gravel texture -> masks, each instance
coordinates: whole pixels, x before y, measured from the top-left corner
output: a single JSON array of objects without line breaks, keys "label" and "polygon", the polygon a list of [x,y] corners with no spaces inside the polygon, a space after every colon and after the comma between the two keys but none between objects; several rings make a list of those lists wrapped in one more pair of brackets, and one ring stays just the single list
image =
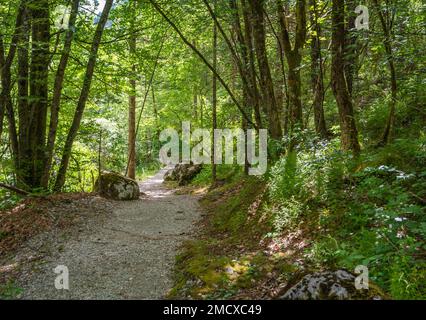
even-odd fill
[{"label": "gravel texture", "polygon": [[[178,248],[182,241],[189,238],[191,230],[200,216],[197,198],[191,195],[178,195],[161,184],[167,168],[162,170],[155,176],[139,185],[142,193],[140,200],[125,202],[116,202],[94,197],[90,200],[103,205],[105,213],[92,213],[85,222],[66,234],[55,235],[51,233],[42,235],[32,241],[44,248],[29,244],[18,253],[12,261],[25,260],[31,261],[26,267],[21,268],[16,283],[23,290],[19,297],[23,299],[162,299],[172,286],[171,274]],[[59,290],[55,288],[55,279],[58,275],[54,273],[54,268],[59,265],[67,266],[69,270],[69,290]],[[28,249],[35,246],[37,247],[36,251]]]}]

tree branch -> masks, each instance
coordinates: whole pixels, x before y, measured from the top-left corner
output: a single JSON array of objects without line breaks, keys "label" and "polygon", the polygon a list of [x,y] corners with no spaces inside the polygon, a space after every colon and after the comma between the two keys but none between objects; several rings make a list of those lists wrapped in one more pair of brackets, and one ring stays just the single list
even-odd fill
[{"label": "tree branch", "polygon": [[0,182],[0,188],[3,188],[14,192],[20,195],[26,196],[30,195],[30,193],[26,191],[10,185],[5,184]]},{"label": "tree branch", "polygon": [[216,69],[211,65],[200,51],[192,44],[188,40],[174,23],[170,19],[165,13],[159,5],[153,0],[149,0],[155,9],[168,23],[178,34],[183,42],[190,48],[191,48],[193,52],[197,54],[198,56],[203,62],[213,73],[217,78],[228,93],[234,103],[240,111],[247,122],[255,128],[258,129],[256,124],[254,124],[241,106],[229,87],[223,79],[218,73]]}]

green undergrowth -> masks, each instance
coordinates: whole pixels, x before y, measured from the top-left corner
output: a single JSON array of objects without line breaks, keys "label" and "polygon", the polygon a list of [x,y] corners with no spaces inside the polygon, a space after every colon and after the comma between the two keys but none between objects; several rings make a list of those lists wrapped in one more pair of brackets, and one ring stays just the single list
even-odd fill
[{"label": "green undergrowth", "polygon": [[[185,243],[180,254],[177,258],[175,277],[175,286],[170,294],[170,298],[224,299],[236,296],[242,288],[248,288],[258,279],[261,273],[261,269],[266,263],[267,258],[259,249],[259,243],[264,235],[272,228],[267,219],[263,224],[261,212],[250,207],[255,199],[261,199],[264,195],[265,181],[254,177],[243,177],[239,175],[234,181],[212,190],[201,201],[202,207],[208,214],[201,223],[201,231],[196,240],[191,240]],[[197,185],[203,178],[198,178]]]},{"label": "green undergrowth", "polygon": [[307,139],[301,142],[297,149],[276,163],[271,170],[271,177],[268,184],[270,204],[269,210],[273,216],[275,237],[302,228],[309,231],[303,235],[311,242],[306,248],[302,258],[308,269],[346,269],[354,272],[357,266],[362,265],[368,267],[370,280],[395,299],[426,299],[426,293],[426,217],[425,213],[426,185],[426,138],[421,134],[417,139],[399,139],[383,148],[366,148],[358,159],[341,152],[337,140],[319,142]]},{"label": "green undergrowth", "polygon": [[20,294],[21,294],[23,290],[19,287],[12,281],[8,281],[8,282],[4,284],[0,284],[0,300],[10,300],[18,298]]},{"label": "green undergrowth", "polygon": [[[370,281],[394,299],[426,299],[426,214],[425,210],[426,188],[426,137],[421,134],[418,138],[400,139],[382,148],[366,148],[358,159],[340,151],[339,139],[329,141],[303,140],[293,152],[283,157],[272,166],[266,178],[244,177],[239,173],[228,176],[221,185],[211,189],[200,202],[208,214],[199,226],[201,231],[197,238],[186,243],[177,259],[174,287],[170,294],[171,298],[223,299],[228,298],[262,298],[274,296],[271,292],[295,283],[304,274],[315,271],[344,269],[354,272],[358,265],[368,266]],[[195,185],[208,184],[209,167],[194,180]]]}]

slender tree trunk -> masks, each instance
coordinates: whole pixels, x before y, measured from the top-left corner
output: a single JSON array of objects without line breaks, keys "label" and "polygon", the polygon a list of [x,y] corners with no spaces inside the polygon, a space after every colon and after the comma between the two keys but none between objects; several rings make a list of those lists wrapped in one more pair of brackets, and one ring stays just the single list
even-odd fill
[{"label": "slender tree trunk", "polygon": [[41,184],[43,188],[47,188],[49,183],[50,174],[55,143],[59,118],[59,113],[65,72],[68,62],[71,50],[71,47],[75,31],[75,26],[80,0],[73,0],[70,15],[68,28],[66,32],[64,45],[58,67],[56,73],[54,83],[53,93],[50,114],[50,118],[48,138],[46,150],[46,159]]},{"label": "slender tree trunk", "polygon": [[109,13],[113,3],[113,0],[106,0],[106,2],[96,29],[91,48],[83,84],[77,106],[75,112],[72,124],[67,137],[59,170],[54,189],[59,192],[64,185],[67,171],[74,141],[76,137],[84,111],[89,94],[92,79],[96,63],[98,51],[105,25],[108,19]]},{"label": "slender tree trunk", "polygon": [[1,141],[3,131],[4,115],[5,114],[4,109],[4,105],[3,98],[1,95],[0,100],[0,143]]},{"label": "slender tree trunk", "polygon": [[155,119],[156,130],[155,134],[155,138],[156,144],[155,142],[156,150],[158,150],[160,133],[161,133],[159,119],[158,110],[156,100],[154,85],[151,86],[152,96],[152,100],[153,108]]},{"label": "slender tree trunk", "polygon": [[316,32],[312,34],[311,45],[311,56],[312,88],[314,96],[314,100],[313,104],[314,114],[315,129],[318,136],[324,139],[328,137],[323,106],[325,92],[324,85],[324,80],[323,63],[321,51],[321,38],[322,32],[320,24],[318,22],[318,17],[317,0],[310,0],[311,14],[311,24]]},{"label": "slender tree trunk", "polygon": [[287,54],[287,61],[289,66],[288,77],[289,94],[290,102],[290,118],[292,127],[299,126],[301,129],[303,126],[303,115],[301,95],[302,90],[301,85],[301,79],[299,67],[300,67],[301,59],[296,55],[291,54]]},{"label": "slender tree trunk", "polygon": [[277,107],[270,67],[269,65],[266,48],[265,20],[264,15],[263,0],[254,0],[250,2],[252,8],[253,16],[254,41],[260,77],[260,84],[264,103],[266,107],[269,123],[269,130],[272,138],[278,140],[282,139],[282,130],[279,119],[279,112]]},{"label": "slender tree trunk", "polygon": [[390,75],[391,95],[391,100],[389,114],[388,118],[382,138],[379,145],[386,145],[391,140],[393,127],[395,122],[396,105],[397,103],[398,88],[394,58],[392,45],[393,41],[392,33],[393,17],[390,16],[390,11],[392,10],[387,10],[387,16],[383,13],[380,6],[378,1],[374,0],[373,2],[380,19],[381,24],[384,35],[383,45],[384,45],[387,58]]},{"label": "slender tree trunk", "polygon": [[[3,127],[5,111],[5,104],[3,94],[3,92],[1,92],[0,99],[0,143],[1,141],[3,131]],[[5,66],[5,51],[3,39],[3,36],[0,32],[0,78],[4,68]]]},{"label": "slender tree trunk", "polygon": [[282,37],[282,42],[289,69],[288,72],[288,85],[289,95],[291,128],[297,126],[301,128],[303,127],[303,116],[301,96],[302,88],[300,70],[302,59],[302,50],[305,44],[306,36],[306,0],[298,0],[296,6],[296,31],[294,43],[293,47],[290,41],[290,37],[284,9],[281,0],[277,0],[277,7]]},{"label": "slender tree trunk", "polygon": [[[134,179],[136,178],[136,97],[135,93],[136,89],[136,82],[133,78],[130,81],[131,90],[134,92],[129,96],[129,108],[128,131],[128,163],[129,163],[127,175],[129,178]],[[136,72],[135,68],[132,67],[133,72]]]},{"label": "slender tree trunk", "polygon": [[[148,82],[147,82],[145,77],[145,83],[144,85],[146,89],[145,92],[139,114],[138,119],[136,125],[135,135],[137,138],[139,130],[142,117],[143,113],[146,103],[148,97],[151,90],[151,84],[152,86],[154,80],[155,74],[159,61],[161,52],[164,45],[165,39],[163,34],[162,41],[162,42],[156,56],[155,61],[154,67],[152,71]],[[129,161],[130,157],[128,157],[128,161],[126,167],[126,174],[128,171],[129,165]]]},{"label": "slender tree trunk", "polygon": [[1,92],[1,113],[6,115],[8,123],[9,135],[13,160],[18,183],[22,180],[19,174],[19,143],[11,94],[12,83],[11,78],[11,67],[14,59],[19,38],[19,34],[23,21],[25,7],[23,1],[21,1],[18,11],[15,23],[15,29],[7,56],[5,51],[2,34],[0,32],[0,46],[1,56],[0,58],[2,67],[1,70],[1,83],[2,87]]},{"label": "slender tree trunk", "polygon": [[280,113],[279,117],[280,119],[282,128],[284,124],[283,118],[285,113],[284,100],[285,89],[284,91],[285,85],[285,80],[283,71],[282,66],[280,62],[282,54],[282,50],[279,41],[277,41],[276,46],[276,59],[274,62],[274,68],[275,82],[275,86],[274,93],[275,91],[276,101],[277,107]]},{"label": "slender tree trunk", "polygon": [[277,45],[279,62],[281,77],[280,77],[285,96],[285,105],[283,100],[281,103],[281,115],[281,119],[284,135],[288,134],[289,113],[290,107],[290,100],[288,86],[287,78],[287,74],[285,66],[285,59],[284,48],[282,42],[284,36],[283,31],[281,27],[279,32],[275,32],[273,28],[272,21],[269,19],[272,29],[277,39]]},{"label": "slender tree trunk", "polygon": [[[212,77],[212,125],[213,137],[214,135],[214,131],[217,127],[217,77],[213,72]],[[218,38],[217,25],[218,24],[214,23],[213,30],[213,68],[217,71],[217,46]],[[214,161],[215,159],[215,152],[214,139],[212,139],[211,153],[212,175],[212,184],[215,185],[217,178],[217,167]],[[214,2],[214,10],[216,10],[216,0]]]},{"label": "slender tree trunk", "polygon": [[[246,49],[247,53],[247,62],[249,85],[250,99],[252,99],[251,104],[254,110],[254,117],[257,128],[262,128],[262,121],[260,107],[260,95],[257,83],[257,77],[255,65],[254,42],[253,36],[252,15],[251,9],[246,0],[241,0],[244,24],[244,45]],[[237,6],[235,10],[238,10]]]},{"label": "slender tree trunk", "polygon": [[[128,130],[128,165],[127,176],[132,179],[136,179],[136,78],[136,66],[133,60],[130,83],[131,92],[129,96],[129,107]],[[136,51],[136,36],[132,31],[132,35],[129,41],[129,51],[131,59],[134,60]],[[135,15],[133,13],[133,18],[131,24],[131,30],[135,29],[134,28],[134,23]],[[133,1],[133,9],[135,14],[136,9],[136,1]]]},{"label": "slender tree trunk", "polygon": [[[256,83],[252,81],[249,66],[249,55],[247,51],[247,46],[245,38],[242,31],[237,2],[236,0],[230,0],[229,4],[231,8],[233,20],[231,32],[231,36],[234,41],[232,43],[231,41],[223,29],[217,18],[216,14],[209,4],[207,0],[203,0],[207,8],[215,23],[217,29],[216,32],[219,31],[228,47],[231,53],[233,59],[232,80],[232,89],[235,90],[237,86],[236,77],[237,72],[239,73],[242,83],[242,90],[249,95],[244,97],[244,111],[251,120],[252,109],[259,109],[255,105],[259,103],[256,94],[258,94],[257,90]],[[257,125],[261,123],[259,114],[259,121],[255,120]],[[250,40],[252,37],[250,34]]]},{"label": "slender tree trunk", "polygon": [[[253,39],[252,28],[249,16],[250,9],[247,8],[247,5],[244,0],[241,2],[244,22],[245,26],[244,33],[241,24],[238,3],[236,0],[231,0],[229,1],[232,12],[233,20],[233,31],[236,36],[237,43],[241,58],[241,73],[244,78],[242,90],[243,92],[243,99],[246,112],[251,118],[254,112],[256,125],[261,129],[261,119],[259,106],[260,100],[256,81],[256,77],[254,63],[253,45]],[[246,119],[242,116],[242,128],[245,134],[245,156],[244,171],[245,175],[248,175],[250,165],[248,160],[247,143],[247,131],[250,126]]]},{"label": "slender tree trunk", "polygon": [[196,124],[197,123],[198,123],[198,92],[196,87],[194,87],[193,100],[193,116]]},{"label": "slender tree trunk", "polygon": [[[396,106],[397,100],[397,93],[398,89],[397,83],[395,66],[393,58],[389,58],[388,63],[390,71],[391,83],[391,102],[389,114],[385,129],[383,135],[381,143],[383,146],[390,142],[395,121]],[[388,56],[392,56],[392,49],[388,49]]]},{"label": "slender tree trunk", "polygon": [[342,147],[344,150],[351,151],[357,156],[360,152],[360,147],[358,139],[358,133],[355,120],[352,101],[348,89],[345,77],[344,69],[345,35],[345,0],[332,0],[332,72],[331,76],[333,92],[335,96],[339,111]]},{"label": "slender tree trunk", "polygon": [[28,8],[26,6],[24,9],[22,26],[20,28],[18,44],[18,100],[18,108],[19,130],[18,136],[19,142],[19,175],[26,186],[32,186],[32,162],[33,152],[30,145],[30,115],[28,93],[29,95],[29,62],[30,20]]},{"label": "slender tree trunk", "polygon": [[8,68],[7,66],[3,68],[2,77],[2,97],[6,114],[8,125],[9,137],[11,145],[11,149],[14,163],[15,171],[17,178],[18,184],[21,184],[22,180],[20,175],[19,154],[19,143],[17,129],[15,119],[15,114],[12,101],[11,94],[11,80],[10,67]]},{"label": "slender tree trunk", "polygon": [[348,18],[347,25],[345,51],[345,75],[347,83],[349,93],[352,97],[353,93],[354,81],[356,67],[357,53],[357,32],[355,29],[355,25],[356,15],[354,11],[357,5],[354,0],[348,0],[346,5]]}]

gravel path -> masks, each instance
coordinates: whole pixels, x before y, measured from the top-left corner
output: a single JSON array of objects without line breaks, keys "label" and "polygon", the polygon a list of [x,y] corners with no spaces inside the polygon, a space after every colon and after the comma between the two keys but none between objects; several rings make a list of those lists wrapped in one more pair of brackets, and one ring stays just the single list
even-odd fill
[{"label": "gravel path", "polygon": [[[62,240],[51,253],[29,271],[24,278],[17,281],[24,290],[20,298],[27,299],[162,299],[172,286],[171,273],[178,246],[188,237],[191,229],[200,216],[200,212],[196,197],[189,195],[176,195],[162,185],[164,175],[167,169],[163,169],[155,176],[140,185],[141,191],[146,194],[138,201],[126,202],[112,202],[110,214],[105,218],[90,218],[91,222],[76,232]],[[54,283],[57,276],[53,270],[58,265],[68,266],[69,272],[69,290],[56,290]]]}]

